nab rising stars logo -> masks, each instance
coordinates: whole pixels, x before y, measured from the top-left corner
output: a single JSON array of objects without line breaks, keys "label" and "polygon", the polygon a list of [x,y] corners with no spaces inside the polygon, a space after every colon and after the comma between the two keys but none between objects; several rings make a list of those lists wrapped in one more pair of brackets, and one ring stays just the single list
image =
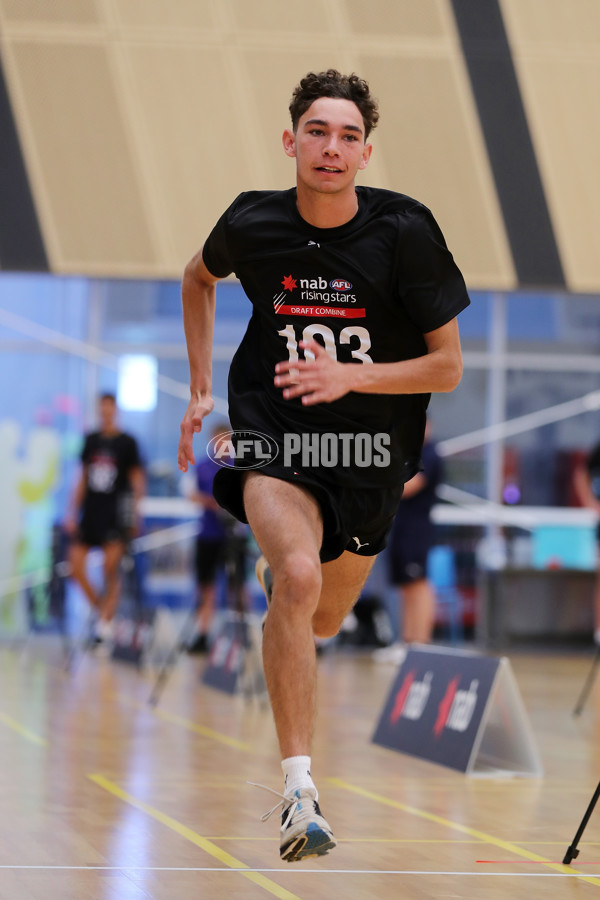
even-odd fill
[{"label": "nab rising stars logo", "polygon": [[[357,299],[355,294],[348,293],[352,290],[353,284],[345,278],[334,278],[328,282],[322,275],[315,278],[297,278],[290,274],[283,276],[281,283],[284,289],[273,296],[273,305],[276,314],[316,317],[364,318],[366,314],[365,309],[349,308],[348,304],[355,304]],[[298,299],[290,296],[298,287],[301,295]],[[344,303],[343,307],[331,305]]]},{"label": "nab rising stars logo", "polygon": [[276,313],[282,312],[282,307],[284,306],[286,298],[286,292],[293,292],[297,287],[297,281],[291,274],[287,276],[284,276],[281,283],[285,289],[274,296],[273,301],[274,308]]}]

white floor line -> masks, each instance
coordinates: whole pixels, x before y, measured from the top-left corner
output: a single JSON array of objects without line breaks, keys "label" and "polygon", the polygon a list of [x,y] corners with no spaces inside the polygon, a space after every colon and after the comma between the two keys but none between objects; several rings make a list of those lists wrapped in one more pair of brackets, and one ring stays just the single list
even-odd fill
[{"label": "white floor line", "polygon": [[200,872],[259,873],[280,874],[359,875],[400,876],[441,876],[464,877],[506,877],[529,878],[587,878],[600,877],[600,873],[576,873],[542,872],[538,873],[466,871],[404,870],[357,870],[345,869],[335,870],[327,869],[285,868],[206,867],[114,866],[6,865],[0,865],[0,870],[97,871],[148,872]]}]

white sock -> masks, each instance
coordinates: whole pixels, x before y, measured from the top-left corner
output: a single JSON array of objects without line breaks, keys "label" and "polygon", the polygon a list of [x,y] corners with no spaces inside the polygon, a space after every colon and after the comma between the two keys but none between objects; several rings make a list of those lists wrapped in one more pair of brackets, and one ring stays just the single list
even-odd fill
[{"label": "white sock", "polygon": [[315,793],[315,799],[318,799],[318,793],[311,776],[311,757],[307,756],[296,756],[284,759],[281,763],[285,782],[284,793],[287,795],[294,791],[304,789],[312,789]]}]

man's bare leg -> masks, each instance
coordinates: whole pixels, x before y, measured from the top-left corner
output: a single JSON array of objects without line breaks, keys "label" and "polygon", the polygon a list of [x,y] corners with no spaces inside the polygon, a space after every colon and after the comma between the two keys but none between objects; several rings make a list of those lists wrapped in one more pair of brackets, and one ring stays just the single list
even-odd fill
[{"label": "man's bare leg", "polygon": [[99,606],[99,598],[97,593],[87,576],[86,563],[87,556],[89,549],[86,545],[79,543],[73,543],[69,552],[69,559],[71,567],[71,576],[79,585],[85,594],[91,606],[97,609]]},{"label": "man's bare leg", "polygon": [[403,611],[403,638],[406,643],[416,642],[425,644],[431,642],[435,620],[435,610],[436,604],[434,591],[428,579],[422,578],[402,586],[401,591],[404,606]]},{"label": "man's bare leg", "polygon": [[250,526],[271,570],[273,583],[272,596],[263,636],[263,657],[265,672],[282,757],[309,756],[314,718],[316,669],[316,658],[312,626],[312,618],[318,604],[321,591],[321,570],[319,553],[322,537],[321,515],[316,499],[300,486],[256,473],[249,473],[244,484],[244,503]]},{"label": "man's bare leg", "polygon": [[111,541],[103,546],[104,556],[104,567],[105,589],[101,603],[100,613],[102,621],[111,622],[114,616],[119,603],[121,582],[120,573],[120,565],[125,549],[122,541]]},{"label": "man's bare leg", "polygon": [[596,579],[594,599],[594,641],[600,648],[600,572],[599,572]]},{"label": "man's bare leg", "polygon": [[362,556],[345,551],[338,559],[322,565],[322,588],[318,606],[313,618],[313,628],[315,636],[324,638],[336,636],[345,618],[357,601],[377,556]]},{"label": "man's bare leg", "polygon": [[200,587],[199,594],[200,596],[196,621],[199,634],[207,635],[209,631],[213,619],[216,602],[217,587],[215,583],[208,583]]},{"label": "man's bare leg", "polygon": [[244,494],[247,515],[255,537],[271,569],[272,581],[272,596],[263,636],[263,655],[265,671],[282,758],[309,754],[314,720],[316,681],[316,660],[314,636],[331,637],[337,633],[345,617],[356,601],[375,559],[346,552],[338,559],[321,565],[319,555],[322,538],[321,514],[316,500],[300,486],[252,472],[246,479]]},{"label": "man's bare leg", "polygon": [[263,660],[286,781],[281,830],[280,856],[290,862],[325,853],[337,846],[330,827],[322,816],[310,770],[310,752],[315,710],[316,672],[315,634],[334,635],[356,598],[374,560],[344,553],[342,559],[321,566],[319,553],[322,540],[322,521],[319,507],[313,496],[302,487],[257,473],[249,473],[243,486],[246,513],[256,539],[271,569],[272,584],[269,609],[263,633]]}]

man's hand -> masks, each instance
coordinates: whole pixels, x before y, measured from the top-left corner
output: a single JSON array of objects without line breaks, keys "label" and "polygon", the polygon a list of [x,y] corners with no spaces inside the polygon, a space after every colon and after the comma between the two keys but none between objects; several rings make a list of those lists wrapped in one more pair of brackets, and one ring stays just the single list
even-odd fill
[{"label": "man's hand", "polygon": [[214,406],[212,395],[206,394],[196,394],[190,401],[180,427],[180,437],[178,449],[178,467],[183,472],[187,472],[189,464],[195,465],[195,459],[193,451],[193,434],[201,431],[203,418],[211,412]]},{"label": "man's hand", "polygon": [[281,362],[276,365],[274,384],[283,389],[283,398],[302,397],[303,405],[313,405],[324,402],[331,402],[343,396],[353,389],[353,378],[355,366],[347,363],[340,363],[332,359],[321,344],[314,340],[300,341],[299,346],[305,351],[313,352],[314,359]]},{"label": "man's hand", "polygon": [[65,533],[69,536],[74,536],[77,530],[78,521],[76,515],[67,515],[63,522],[63,529]]}]

